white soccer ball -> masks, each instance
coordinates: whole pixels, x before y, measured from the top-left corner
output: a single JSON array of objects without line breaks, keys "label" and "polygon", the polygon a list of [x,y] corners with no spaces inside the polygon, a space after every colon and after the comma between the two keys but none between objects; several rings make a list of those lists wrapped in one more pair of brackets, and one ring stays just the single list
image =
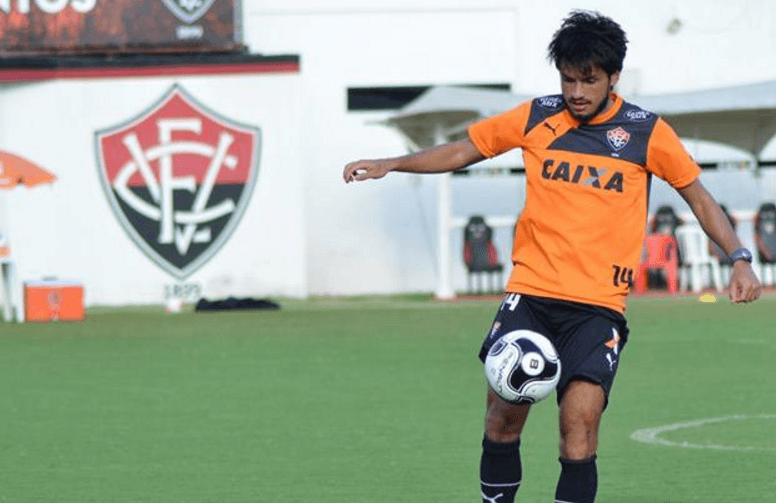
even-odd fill
[{"label": "white soccer ball", "polygon": [[490,349],[485,361],[484,370],[489,387],[503,400],[518,405],[531,404],[541,401],[549,395],[558,383],[561,371],[561,364],[556,350],[551,341],[541,334],[528,330],[516,330],[501,337]]}]

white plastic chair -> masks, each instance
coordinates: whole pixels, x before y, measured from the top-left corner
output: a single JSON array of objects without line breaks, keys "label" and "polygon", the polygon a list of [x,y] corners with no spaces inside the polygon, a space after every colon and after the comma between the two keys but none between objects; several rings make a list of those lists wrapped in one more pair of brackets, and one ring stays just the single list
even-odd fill
[{"label": "white plastic chair", "polygon": [[717,259],[710,254],[708,247],[708,237],[699,225],[691,224],[680,225],[676,230],[676,236],[680,251],[680,290],[688,290],[690,286],[693,292],[699,292],[706,285],[704,281],[704,273],[707,266],[710,273],[711,282],[718,292],[722,292],[723,288],[720,265]]},{"label": "white plastic chair", "polygon": [[22,321],[22,308],[16,294],[17,286],[16,269],[16,265],[10,254],[10,247],[6,235],[0,230],[0,283],[2,284],[3,314],[5,321]]},{"label": "white plastic chair", "polygon": [[776,264],[768,263],[760,263],[760,274],[758,279],[760,279],[763,286],[774,286],[776,283]]}]

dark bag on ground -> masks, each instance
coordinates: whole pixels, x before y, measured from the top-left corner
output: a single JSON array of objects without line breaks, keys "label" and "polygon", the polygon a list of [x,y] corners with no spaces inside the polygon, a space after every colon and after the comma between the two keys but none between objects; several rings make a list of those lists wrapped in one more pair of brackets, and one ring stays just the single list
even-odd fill
[{"label": "dark bag on ground", "polygon": [[268,299],[242,298],[229,297],[229,298],[211,301],[202,297],[195,305],[195,312],[216,311],[245,310],[276,310],[280,309],[280,305],[275,302]]}]

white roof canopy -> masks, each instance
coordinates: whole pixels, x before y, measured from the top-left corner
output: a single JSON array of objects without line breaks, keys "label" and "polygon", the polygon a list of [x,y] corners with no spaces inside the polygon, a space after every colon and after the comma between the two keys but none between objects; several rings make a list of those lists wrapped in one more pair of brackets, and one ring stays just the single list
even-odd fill
[{"label": "white roof canopy", "polygon": [[738,148],[751,154],[758,160],[764,147],[776,134],[776,81],[691,92],[642,97],[633,101],[643,108],[660,114],[677,132],[682,137],[717,142]]},{"label": "white roof canopy", "polygon": [[[749,153],[759,160],[763,149],[776,133],[776,81],[741,86],[634,98],[633,102],[644,109],[657,113],[670,123],[680,137],[715,142],[734,147]],[[381,122],[396,129],[404,136],[412,150],[428,147],[463,137],[466,127],[473,122],[511,108],[532,97],[503,91],[453,87],[433,87],[405,106],[395,115]]]},{"label": "white roof canopy", "polygon": [[397,114],[379,123],[395,128],[405,137],[411,150],[421,149],[462,138],[468,125],[482,118],[490,116],[511,108],[530,98],[504,91],[457,87],[443,87],[432,87],[417,98],[403,107]]}]

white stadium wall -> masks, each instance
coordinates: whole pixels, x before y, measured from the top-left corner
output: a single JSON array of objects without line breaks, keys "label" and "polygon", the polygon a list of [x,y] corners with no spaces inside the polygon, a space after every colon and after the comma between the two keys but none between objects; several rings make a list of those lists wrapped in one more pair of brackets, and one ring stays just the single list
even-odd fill
[{"label": "white stadium wall", "polygon": [[[307,292],[302,160],[300,155],[302,113],[298,97],[301,91],[298,73],[230,76],[83,79],[21,84],[4,87],[0,93],[0,148],[14,152],[55,173],[58,178],[54,184],[0,193],[5,209],[5,224],[21,280],[55,276],[84,284],[86,304],[160,304],[167,296],[181,294],[189,301],[198,296],[267,295],[305,296]],[[136,231],[115,197],[115,187],[101,173],[103,160],[95,138],[98,132],[131,125],[172,91],[182,91],[211,116],[205,119],[188,109],[175,109],[166,117],[189,121],[190,132],[172,131],[172,148],[188,149],[180,141],[186,140],[206,166],[213,157],[219,137],[225,130],[237,137],[218,170],[218,180],[234,171],[256,169],[226,181],[244,189],[227,210],[227,223],[219,229],[210,227],[211,220],[189,227],[197,232],[186,237],[186,225],[176,220],[166,246],[171,266],[154,254],[161,234],[158,224],[145,239]],[[159,116],[145,120],[146,136],[140,138],[142,154],[154,161],[153,148],[161,146]],[[182,257],[196,247],[203,250],[190,265],[175,262],[176,252]],[[127,155],[126,135],[120,131],[114,142],[115,155]],[[250,152],[253,137],[240,137],[231,126],[258,133],[254,152]],[[186,182],[171,155],[172,184]],[[213,210],[212,201],[204,201],[199,210]],[[210,132],[200,123],[212,119]],[[186,212],[189,208],[174,207],[170,210]]]},{"label": "white stadium wall", "polygon": [[503,2],[466,2],[445,6],[443,2],[372,2],[364,9],[361,3],[331,2],[324,6],[316,2],[262,3],[262,9],[246,9],[246,42],[257,50],[269,53],[288,52],[301,54],[307,116],[304,148],[307,190],[309,293],[319,295],[341,295],[433,291],[437,276],[435,268],[436,180],[405,175],[391,176],[376,182],[345,185],[340,177],[345,163],[359,158],[380,157],[406,153],[406,146],[394,130],[371,124],[396,112],[347,112],[347,89],[352,87],[417,86],[440,84],[511,83],[515,75],[514,9]]},{"label": "white stadium wall", "polygon": [[[347,111],[348,88],[507,83],[517,94],[546,94],[558,92],[558,73],[546,62],[546,45],[563,17],[580,3],[568,0],[537,3],[510,0],[276,0],[243,1],[243,38],[251,53],[300,55],[300,73],[66,80],[3,85],[0,90],[0,148],[24,156],[55,173],[59,178],[54,185],[0,193],[0,220],[8,231],[22,280],[52,275],[83,282],[88,304],[160,304],[170,289],[185,289],[191,297],[344,295],[433,291],[437,284],[437,178],[395,174],[378,181],[347,185],[340,179],[344,164],[355,159],[403,154],[407,147],[395,131],[373,124],[396,111]],[[258,176],[249,201],[227,240],[197,269],[182,279],[153,259],[117,216],[100,178],[95,133],[124,124],[159,101],[176,84],[208,109],[238,124],[261,129]],[[776,79],[776,7],[768,0],[740,2],[654,0],[645,11],[643,5],[611,0],[585,1],[584,6],[616,17],[629,33],[630,47],[623,76],[624,92],[631,96],[707,88]],[[522,179],[512,177],[453,181],[453,209],[458,218],[475,213],[518,214],[524,196]],[[734,202],[725,191],[729,175],[703,175],[713,192],[735,209],[752,210],[757,198],[776,199],[776,182],[770,172],[742,188],[759,191]],[[453,233],[453,285],[457,291],[466,287],[458,233]],[[501,256],[508,261],[510,229],[498,230]],[[652,201],[671,195],[657,185]],[[679,18],[680,30],[670,34],[666,27]]]}]

